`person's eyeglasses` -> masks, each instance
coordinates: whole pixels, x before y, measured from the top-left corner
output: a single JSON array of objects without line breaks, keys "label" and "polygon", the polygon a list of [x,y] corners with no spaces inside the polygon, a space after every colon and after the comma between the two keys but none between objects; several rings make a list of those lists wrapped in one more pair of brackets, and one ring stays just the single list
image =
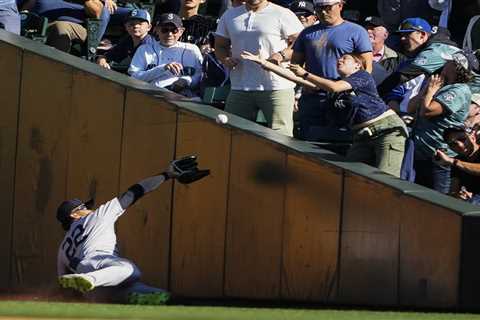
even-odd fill
[{"label": "person's eyeglasses", "polygon": [[171,32],[172,34],[176,34],[180,31],[179,30],[178,28],[162,27],[160,29],[161,34],[162,33],[167,34]]},{"label": "person's eyeglasses", "polygon": [[334,3],[336,4],[328,5],[319,5],[315,6],[315,10],[316,12],[320,12],[324,11],[328,12],[332,10],[334,6],[338,5],[340,3]]}]

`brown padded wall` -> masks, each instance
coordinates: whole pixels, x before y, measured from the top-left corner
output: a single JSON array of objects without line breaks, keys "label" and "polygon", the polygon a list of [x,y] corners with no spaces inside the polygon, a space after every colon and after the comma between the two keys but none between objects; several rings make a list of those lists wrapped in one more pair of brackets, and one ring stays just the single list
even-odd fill
[{"label": "brown padded wall", "polygon": [[430,203],[402,194],[381,184],[353,174],[345,174],[344,209],[341,244],[341,268],[339,292],[339,302],[345,303],[372,304],[397,305],[431,307],[452,307],[457,303],[460,254],[460,229],[461,217],[453,212]]},{"label": "brown padded wall", "polygon": [[8,288],[10,279],[11,255],[11,246],[13,211],[15,160],[15,153],[17,141],[17,125],[19,105],[19,96],[22,58],[22,52],[19,48],[0,42],[0,69],[3,75],[0,79],[0,86],[2,93],[0,96],[0,104],[2,112],[0,119],[0,185],[2,189],[0,193],[0,211],[2,215],[0,226],[0,262],[0,290]]},{"label": "brown padded wall", "polygon": [[72,70],[70,66],[53,61],[25,51],[23,61],[21,103],[20,112],[17,163],[16,167],[13,254],[13,285],[17,287],[37,287],[47,285],[55,286],[57,248],[64,233],[55,218],[56,207],[65,198],[68,149],[68,129],[71,104]]},{"label": "brown padded wall", "polygon": [[[165,102],[137,91],[128,89],[126,93],[125,111],[123,131],[121,167],[120,193],[125,191],[130,186],[144,178],[161,173],[173,158],[175,150],[176,115],[175,109]],[[142,272],[142,280],[148,284],[166,288],[168,284],[170,235],[170,224],[172,189],[172,181],[167,181],[156,190],[144,197],[133,206],[118,221],[118,238],[122,255],[132,259],[140,268]]]},{"label": "brown padded wall", "polygon": [[191,154],[198,154],[199,168],[208,168],[212,171],[210,176],[198,182],[188,185],[175,183],[174,194],[174,204],[172,234],[171,289],[176,294],[199,297],[222,297],[223,293],[225,227],[227,206],[227,190],[230,161],[231,131],[228,127],[221,127],[208,120],[192,115],[180,113],[178,124],[176,158]]},{"label": "brown padded wall", "polygon": [[280,277],[285,190],[285,182],[281,175],[286,173],[286,153],[278,147],[266,141],[244,133],[233,131],[232,145],[227,223],[225,286],[225,296],[236,297],[272,299],[280,298]]},{"label": "brown padded wall", "polygon": [[461,238],[461,225],[462,217],[454,212],[436,205],[408,196],[401,199],[402,209],[400,246],[399,277],[399,289],[400,305],[411,306],[449,308],[458,305],[458,291],[460,278]]},{"label": "brown padded wall", "polygon": [[286,196],[286,209],[284,226],[282,282],[282,297],[293,300],[316,301],[328,302],[336,298],[337,264],[342,187],[342,171],[332,166],[315,163],[293,154],[288,154],[288,171],[289,181]]},{"label": "brown padded wall", "polygon": [[380,305],[395,305],[398,300],[398,275],[399,221],[402,208],[401,198],[392,190],[378,183],[353,174],[346,173],[344,185],[344,201],[342,223],[339,294],[338,298],[340,303],[366,304],[373,300]]},{"label": "brown padded wall", "polygon": [[121,144],[121,137],[124,103],[124,89],[117,84],[98,78],[93,75],[81,71],[75,70],[73,74],[72,109],[70,131],[67,191],[67,198],[78,198],[86,200],[91,197],[95,198],[97,206],[115,197],[118,192]]}]

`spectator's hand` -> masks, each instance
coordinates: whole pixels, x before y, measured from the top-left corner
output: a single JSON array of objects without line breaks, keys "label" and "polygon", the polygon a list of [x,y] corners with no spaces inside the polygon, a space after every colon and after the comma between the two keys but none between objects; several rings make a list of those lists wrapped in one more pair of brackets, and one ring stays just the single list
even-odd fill
[{"label": "spectator's hand", "polygon": [[102,57],[101,57],[97,59],[97,64],[104,68],[108,69],[112,69],[111,68],[106,59]]},{"label": "spectator's hand", "polygon": [[288,67],[288,69],[292,71],[296,76],[302,77],[306,72],[307,71],[300,66],[301,65],[295,64],[290,64]]},{"label": "spectator's hand", "polygon": [[225,57],[227,58],[223,59],[222,64],[226,67],[230,69],[234,69],[236,65],[237,65],[239,61],[238,60],[231,57]]},{"label": "spectator's hand", "polygon": [[243,51],[240,55],[242,59],[248,60],[254,62],[263,66],[264,65],[266,61],[265,59],[261,59],[260,56],[260,55],[251,54],[253,53],[247,51]]},{"label": "spectator's hand", "polygon": [[434,94],[444,85],[444,78],[443,76],[434,74],[430,77],[427,88],[427,91],[433,95]]},{"label": "spectator's hand", "polygon": [[466,200],[470,200],[472,198],[473,194],[473,193],[468,191],[463,185],[457,195],[460,199]]},{"label": "spectator's hand", "polygon": [[171,62],[164,66],[164,69],[170,71],[173,75],[180,76],[182,72],[183,68],[183,67],[180,63],[176,62]]},{"label": "spectator's hand", "polygon": [[294,100],[293,112],[298,112],[299,108],[299,104],[298,106],[299,100],[297,99]]},{"label": "spectator's hand", "polygon": [[182,89],[186,88],[188,85],[188,81],[185,79],[179,78],[181,79],[179,79],[172,84],[173,86],[177,88]]},{"label": "spectator's hand", "polygon": [[266,60],[276,65],[280,65],[283,61],[284,59],[280,53],[276,52],[275,52],[267,59]]},{"label": "spectator's hand", "polygon": [[438,149],[437,149],[434,158],[435,156],[435,162],[439,164],[440,165],[447,166],[451,166],[453,163],[455,159],[450,157],[443,152],[442,150]]},{"label": "spectator's hand", "polygon": [[104,5],[111,15],[112,14],[117,10],[117,5],[115,1],[111,0],[105,0]]}]

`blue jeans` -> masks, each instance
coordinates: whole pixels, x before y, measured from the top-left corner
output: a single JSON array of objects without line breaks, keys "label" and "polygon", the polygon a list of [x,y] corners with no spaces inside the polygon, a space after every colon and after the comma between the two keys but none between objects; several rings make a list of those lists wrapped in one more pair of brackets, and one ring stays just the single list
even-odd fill
[{"label": "blue jeans", "polygon": [[15,2],[11,4],[0,5],[0,24],[5,30],[20,35],[20,16],[18,12],[17,6]]},{"label": "blue jeans", "polygon": [[113,25],[122,25],[125,21],[126,18],[132,9],[131,8],[119,7],[117,9],[113,14],[110,14],[106,7],[104,7],[101,14],[100,19],[100,23],[98,37],[99,42],[102,39],[105,32],[110,22]]},{"label": "blue jeans", "polygon": [[480,205],[480,194],[473,194],[472,198],[469,201],[471,204]]},{"label": "blue jeans", "polygon": [[416,183],[435,190],[445,194],[447,194],[450,192],[451,182],[451,167],[444,167],[439,165],[431,160],[414,160],[414,168],[416,173],[415,182]]}]

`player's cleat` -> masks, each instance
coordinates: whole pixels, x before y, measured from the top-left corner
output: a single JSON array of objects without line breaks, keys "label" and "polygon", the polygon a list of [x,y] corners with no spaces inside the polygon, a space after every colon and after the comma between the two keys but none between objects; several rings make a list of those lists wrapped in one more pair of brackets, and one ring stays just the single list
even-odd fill
[{"label": "player's cleat", "polygon": [[147,305],[162,305],[166,304],[169,300],[171,295],[167,292],[156,292],[152,293],[130,293],[128,296],[128,304]]},{"label": "player's cleat", "polygon": [[95,286],[94,285],[92,281],[88,279],[89,278],[81,274],[67,274],[69,275],[64,275],[59,277],[58,279],[59,283],[62,288],[70,288],[79,291],[83,293],[93,290]]}]

